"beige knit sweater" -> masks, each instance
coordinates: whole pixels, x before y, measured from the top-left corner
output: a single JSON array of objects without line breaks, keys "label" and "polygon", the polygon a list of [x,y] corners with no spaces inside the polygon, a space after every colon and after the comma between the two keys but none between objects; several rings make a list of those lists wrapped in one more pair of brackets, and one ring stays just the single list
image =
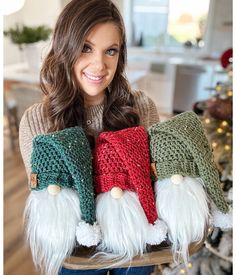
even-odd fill
[{"label": "beige knit sweater", "polygon": [[[43,116],[43,103],[37,103],[32,106],[25,111],[21,120],[19,130],[19,141],[21,154],[23,159],[28,177],[29,177],[31,168],[30,162],[32,149],[32,141],[35,136],[46,133],[49,128],[49,123],[47,119]],[[151,99],[141,92],[135,92],[135,106],[140,116],[141,121],[141,125],[147,128],[153,124],[159,121],[158,113],[155,105]],[[104,105],[100,104],[101,105],[91,106],[86,109],[87,115],[87,121],[86,132],[87,132],[96,138],[103,130],[102,119]]]}]

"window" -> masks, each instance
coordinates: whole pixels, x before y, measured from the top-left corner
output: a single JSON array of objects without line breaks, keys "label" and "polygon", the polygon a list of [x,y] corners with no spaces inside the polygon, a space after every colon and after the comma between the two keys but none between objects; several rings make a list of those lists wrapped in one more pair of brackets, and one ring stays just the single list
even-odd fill
[{"label": "window", "polygon": [[132,0],[131,9],[132,35],[131,44],[136,46],[155,47],[161,46],[172,47],[179,47],[184,44],[187,46],[196,46],[201,47],[205,44],[203,41],[206,27],[208,11],[210,2],[210,0],[164,0]]}]

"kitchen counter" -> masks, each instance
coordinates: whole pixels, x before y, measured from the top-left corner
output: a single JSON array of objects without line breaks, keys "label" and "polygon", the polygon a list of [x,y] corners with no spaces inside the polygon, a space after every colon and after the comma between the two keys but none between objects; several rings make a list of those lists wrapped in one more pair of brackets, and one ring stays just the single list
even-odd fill
[{"label": "kitchen counter", "polygon": [[221,69],[219,57],[215,57],[211,56],[201,53],[196,49],[187,49],[183,52],[159,52],[155,49],[152,49],[135,47],[133,48],[128,48],[128,66],[133,68],[133,64],[139,63],[140,68],[142,64],[145,70],[147,68],[147,64],[154,63],[176,64],[194,65],[198,65],[202,66],[203,65],[217,67]]}]

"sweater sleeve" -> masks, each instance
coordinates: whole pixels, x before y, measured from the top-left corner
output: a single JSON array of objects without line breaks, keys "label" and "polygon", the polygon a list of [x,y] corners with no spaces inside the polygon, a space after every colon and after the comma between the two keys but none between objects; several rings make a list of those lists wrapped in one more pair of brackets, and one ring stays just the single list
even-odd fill
[{"label": "sweater sleeve", "polygon": [[49,127],[49,123],[44,119],[43,114],[43,107],[42,103],[38,103],[40,104],[35,104],[28,108],[24,113],[21,119],[19,127],[19,143],[21,155],[23,160],[28,178],[29,178],[31,170],[31,161],[32,145],[32,141],[34,137],[40,134],[46,133],[48,131]]},{"label": "sweater sleeve", "polygon": [[156,105],[155,104],[151,98],[150,98],[144,93],[140,91],[134,91],[135,105],[136,110],[137,110],[140,117],[141,125],[145,127],[146,129],[152,125],[160,121],[159,116]]}]

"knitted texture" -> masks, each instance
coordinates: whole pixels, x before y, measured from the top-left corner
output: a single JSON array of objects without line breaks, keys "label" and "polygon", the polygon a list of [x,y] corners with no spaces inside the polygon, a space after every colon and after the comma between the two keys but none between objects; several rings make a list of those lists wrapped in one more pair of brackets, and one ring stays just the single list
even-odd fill
[{"label": "knitted texture", "polygon": [[[38,135],[47,133],[51,125],[48,120],[45,116],[45,109],[42,103],[38,103],[40,104],[35,104],[26,110],[20,122],[19,129],[19,144],[21,153],[25,166],[28,177],[31,171],[30,163],[30,159],[32,150],[32,139]],[[158,113],[154,102],[142,92],[133,91],[134,98],[135,108],[140,117],[141,121],[141,125],[147,128],[153,124],[159,121]],[[88,123],[85,130],[87,134],[91,135],[96,139],[103,130],[103,118],[104,104],[90,106],[86,108],[84,114],[86,118],[90,123]]]},{"label": "knitted texture", "polygon": [[37,174],[37,183],[36,188],[31,188],[34,190],[42,190],[51,184],[74,189],[78,192],[82,217],[85,221],[91,224],[95,223],[95,207],[93,186],[92,177],[92,164],[90,147],[84,132],[80,127],[73,127],[60,131],[37,136],[33,140],[33,149],[31,157],[31,168],[32,174]]},{"label": "knitted texture", "polygon": [[157,213],[155,207],[155,201],[150,178],[150,159],[148,141],[148,136],[145,129],[143,127],[139,126],[112,132],[104,132],[98,137],[95,148],[93,161],[94,161],[95,188],[97,193],[108,192],[114,187],[118,187],[125,190],[136,192],[137,196],[149,222],[153,224],[157,219]]},{"label": "knitted texture", "polygon": [[214,158],[211,147],[206,136],[201,122],[197,115],[193,112],[185,112],[178,115],[167,121],[157,124],[151,126],[148,131],[149,137],[152,162],[155,162],[158,180],[170,177],[175,174],[180,174],[184,176],[200,177],[203,179],[208,195],[214,202],[220,211],[224,212],[224,213],[228,211],[228,206],[224,198],[223,192],[220,186],[219,174],[214,161]]}]

